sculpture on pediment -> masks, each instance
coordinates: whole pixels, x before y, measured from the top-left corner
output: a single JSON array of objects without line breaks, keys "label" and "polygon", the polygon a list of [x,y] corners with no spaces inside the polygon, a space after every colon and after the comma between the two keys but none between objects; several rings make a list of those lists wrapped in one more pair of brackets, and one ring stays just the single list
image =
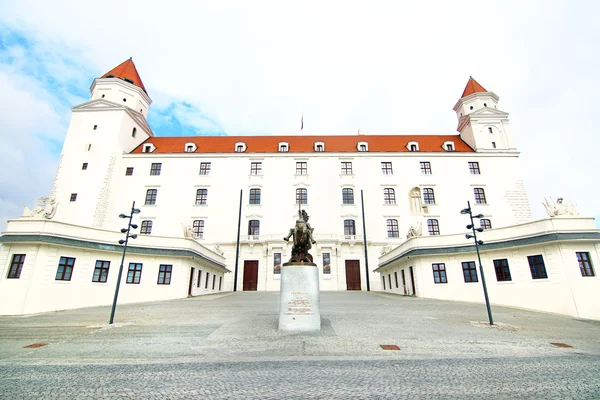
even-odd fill
[{"label": "sculpture on pediment", "polygon": [[184,237],[186,238],[193,239],[197,239],[197,235],[198,236],[194,231],[193,227],[189,224],[185,225],[187,224],[182,223],[184,233]]},{"label": "sculpture on pediment", "polygon": [[545,198],[545,202],[541,204],[543,204],[547,212],[550,217],[565,216],[575,216],[579,215],[576,207],[569,201],[566,203],[562,197],[557,198],[556,202],[553,201],[551,197],[549,198]]},{"label": "sculpture on pediment", "polygon": [[297,262],[306,262],[313,263],[313,258],[308,251],[312,248],[312,244],[317,244],[313,237],[313,229],[308,222],[309,217],[305,210],[298,211],[299,218],[297,219],[295,227],[290,229],[287,237],[283,237],[285,241],[289,241],[290,237],[293,237],[293,242],[292,253],[289,263]]},{"label": "sculpture on pediment", "polygon": [[406,238],[409,239],[413,237],[421,236],[422,234],[422,221],[418,221],[415,225],[412,225],[409,229],[407,233]]},{"label": "sculpture on pediment", "polygon": [[392,250],[392,246],[390,244],[386,244],[386,245],[382,247],[380,254],[382,256],[388,253]]},{"label": "sculpture on pediment", "polygon": [[33,209],[29,209],[27,205],[24,205],[24,210],[21,216],[22,217],[32,218],[37,217],[43,217],[47,219],[51,219],[55,216],[57,208],[58,202],[55,197],[40,197],[36,199],[36,204]]}]

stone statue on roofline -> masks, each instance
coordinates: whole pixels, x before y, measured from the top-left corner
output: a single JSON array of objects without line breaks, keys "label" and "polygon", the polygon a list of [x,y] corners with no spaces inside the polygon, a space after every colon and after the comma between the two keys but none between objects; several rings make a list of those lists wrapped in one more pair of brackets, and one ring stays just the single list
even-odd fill
[{"label": "stone statue on roofline", "polygon": [[190,224],[185,225],[187,224],[182,223],[182,225],[185,239],[186,238],[193,239],[197,239],[197,236],[193,228]]},{"label": "stone statue on roofline", "polygon": [[313,237],[313,229],[308,222],[309,217],[305,210],[299,210],[298,213],[299,218],[297,219],[295,227],[290,229],[287,237],[282,238],[286,241],[289,241],[290,237],[293,237],[293,241],[292,254],[289,263],[298,262],[302,262],[313,263],[313,256],[308,251],[312,248],[312,244],[317,244]]},{"label": "stone statue on roofline", "polygon": [[421,236],[422,234],[422,221],[418,221],[415,225],[412,225],[409,229],[407,233],[406,238],[409,239],[413,237]]},{"label": "stone statue on roofline", "polygon": [[545,198],[545,202],[542,203],[550,217],[571,216],[575,216],[579,215],[576,207],[569,201],[566,203],[562,197],[557,198],[556,202],[553,201],[551,197]]},{"label": "stone statue on roofline", "polygon": [[32,218],[42,218],[51,219],[55,216],[57,208],[58,202],[55,197],[51,196],[52,197],[40,197],[35,200],[36,205],[33,209],[29,209],[27,205],[24,205],[24,210],[21,217]]}]

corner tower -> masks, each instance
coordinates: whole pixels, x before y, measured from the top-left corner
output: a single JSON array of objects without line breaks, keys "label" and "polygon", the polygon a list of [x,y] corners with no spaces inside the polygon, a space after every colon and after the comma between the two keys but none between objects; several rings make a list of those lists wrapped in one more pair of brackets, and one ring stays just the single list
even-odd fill
[{"label": "corner tower", "polygon": [[488,91],[474,79],[470,77],[460,99],[458,101],[454,107],[458,120],[458,130],[462,139],[476,151],[516,151],[516,147],[513,142],[509,124],[508,113],[498,109],[498,103],[499,97],[494,93]]},{"label": "corner tower", "polygon": [[128,59],[99,78],[94,79],[90,89],[91,93],[90,100],[72,108],[72,115],[64,143],[56,175],[50,195],[60,203],[56,213],[56,219],[65,222],[90,227],[105,228],[109,225],[112,214],[108,211],[115,198],[115,192],[119,187],[119,177],[124,174],[123,154],[130,152],[154,134],[145,119],[151,102],[132,59]]}]

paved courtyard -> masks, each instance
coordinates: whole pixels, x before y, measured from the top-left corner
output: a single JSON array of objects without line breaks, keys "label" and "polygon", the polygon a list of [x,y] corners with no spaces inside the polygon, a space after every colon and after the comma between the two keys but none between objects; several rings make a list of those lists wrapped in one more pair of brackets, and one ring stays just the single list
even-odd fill
[{"label": "paved courtyard", "polygon": [[[325,292],[321,294],[322,332],[306,334],[279,333],[278,328],[278,292],[238,292],[172,301],[118,306],[114,326],[106,326],[111,307],[100,307],[20,317],[0,317],[0,399],[83,398],[179,399],[184,398],[246,399],[371,398],[407,399],[552,398],[600,399],[600,322],[577,320],[572,318],[493,306],[495,328],[488,327],[485,305],[429,300],[366,292]],[[383,350],[379,345],[396,344],[401,350]],[[23,348],[34,343],[48,344],[37,348]],[[573,347],[557,347],[550,343],[564,343]]]}]

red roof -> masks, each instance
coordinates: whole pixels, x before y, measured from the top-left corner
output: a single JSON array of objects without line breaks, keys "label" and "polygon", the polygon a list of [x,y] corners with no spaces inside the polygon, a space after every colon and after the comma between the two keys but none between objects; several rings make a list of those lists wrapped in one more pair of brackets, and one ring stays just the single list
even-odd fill
[{"label": "red roof", "polygon": [[461,97],[462,98],[477,92],[487,92],[487,90],[471,77],[470,77]]},{"label": "red roof", "polygon": [[[443,143],[447,141],[454,141],[455,152],[474,152],[458,135],[347,135],[345,136],[204,136],[182,137],[156,137],[150,138],[144,143],[152,143],[156,148],[153,153],[184,153],[186,143],[194,143],[197,147],[196,153],[234,153],[236,142],[244,142],[246,146],[246,153],[276,153],[280,142],[289,142],[289,152],[296,153],[314,153],[314,142],[321,142],[325,144],[325,152],[358,152],[357,146],[359,142],[367,142],[369,152],[408,152],[407,144],[412,141],[418,142],[419,152],[444,152]],[[142,153],[143,144],[132,151],[132,153]]]},{"label": "red roof", "polygon": [[145,88],[134,64],[131,58],[126,60],[102,76],[101,78],[114,77],[130,81],[136,86],[140,87],[146,92]]}]

